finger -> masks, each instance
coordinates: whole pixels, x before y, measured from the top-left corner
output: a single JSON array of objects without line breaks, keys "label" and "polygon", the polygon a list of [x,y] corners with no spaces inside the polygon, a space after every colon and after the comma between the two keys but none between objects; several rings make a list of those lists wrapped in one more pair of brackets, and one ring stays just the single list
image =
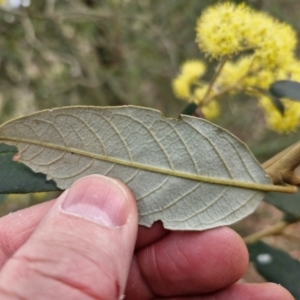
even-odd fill
[{"label": "finger", "polygon": [[[223,290],[213,293],[209,295],[189,297],[182,297],[168,298],[168,300],[230,300],[251,300],[255,299],[264,300],[294,300],[293,296],[285,289],[279,285],[272,283],[265,283],[261,284],[235,284]],[[153,298],[156,300],[162,300],[167,298]],[[139,300],[138,297],[134,299]]]},{"label": "finger", "polygon": [[[137,290],[143,292],[145,296],[149,295],[150,290],[154,295],[158,295],[167,297],[185,295],[192,295],[212,292],[225,287],[235,282],[243,275],[247,268],[248,262],[248,255],[246,247],[239,235],[229,228],[224,227],[201,232],[173,232],[154,244],[142,249],[136,253],[137,257],[137,263],[132,265],[127,288],[126,294],[132,296],[134,292],[133,287]],[[142,297],[135,299],[142,299],[144,295],[139,295]]]},{"label": "finger", "polygon": [[149,245],[157,241],[165,236],[170,233],[170,231],[166,229],[164,229],[162,222],[158,221],[153,224],[150,228],[143,226],[139,226],[138,232],[136,245],[135,250],[140,249]]},{"label": "finger", "polygon": [[[26,208],[10,214],[4,217],[0,218],[0,270],[8,258],[19,248],[23,245],[34,231],[53,204],[55,200],[52,200]],[[170,232],[163,228],[162,222],[155,222],[151,228],[148,228],[144,226],[139,226],[136,244],[136,249],[139,249],[159,240]]]},{"label": "finger", "polygon": [[[0,218],[0,270],[8,258],[19,248],[23,245],[34,231],[48,211],[54,203],[54,199],[46,202],[29,207],[10,214],[4,217]],[[161,222],[155,222],[151,228],[143,226],[139,226],[136,244],[136,250],[147,246],[152,243],[157,241],[169,233],[170,231],[164,229]]]},{"label": "finger", "polygon": [[23,245],[34,231],[40,222],[52,206],[55,201],[50,201],[43,203],[12,213],[0,219],[0,270],[6,261],[17,249]]},{"label": "finger", "polygon": [[62,194],[28,240],[6,263],[0,272],[0,298],[5,295],[13,295],[22,299],[118,299],[124,292],[128,272],[133,253],[137,230],[137,213],[135,201],[130,191],[122,184],[114,180],[102,176],[94,175],[79,180],[67,191]]}]

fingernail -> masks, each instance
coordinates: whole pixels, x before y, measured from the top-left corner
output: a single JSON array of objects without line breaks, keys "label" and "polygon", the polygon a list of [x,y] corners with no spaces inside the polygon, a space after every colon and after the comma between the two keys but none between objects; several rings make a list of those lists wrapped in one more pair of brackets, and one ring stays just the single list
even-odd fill
[{"label": "fingernail", "polygon": [[94,221],[108,227],[116,227],[123,226],[127,221],[129,214],[129,201],[127,193],[120,183],[110,178],[98,175],[94,175],[85,177],[75,182],[67,192],[62,204],[62,209],[67,213],[85,218],[89,220]]}]

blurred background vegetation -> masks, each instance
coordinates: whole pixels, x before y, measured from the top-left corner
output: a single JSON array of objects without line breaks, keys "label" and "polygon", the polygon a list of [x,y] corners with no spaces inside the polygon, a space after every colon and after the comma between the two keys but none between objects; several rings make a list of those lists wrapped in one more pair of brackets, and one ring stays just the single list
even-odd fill
[{"label": "blurred background vegetation", "polygon": [[[174,98],[170,82],[176,75],[182,62],[187,59],[203,57],[195,43],[195,28],[196,20],[204,8],[221,1],[211,0],[163,0],[60,0],[31,1],[27,0],[0,0],[0,123],[41,109],[72,105],[135,105],[151,107],[162,111],[165,116],[177,117],[187,103]],[[299,139],[299,131],[292,134],[280,136],[267,129],[261,112],[253,99],[236,97],[222,100],[222,113],[216,123],[227,129],[247,143],[258,159],[263,161]],[[257,9],[268,12],[277,18],[292,25],[299,34],[300,28],[299,18],[300,10],[300,2],[296,0],[250,0],[245,2]],[[241,233],[246,235],[282,218],[282,213],[264,202],[256,213],[234,226]],[[0,216],[10,212],[56,196],[54,193],[46,194],[0,196]],[[245,276],[245,281],[264,281],[250,268],[250,273]],[[287,249],[296,258],[300,257],[299,249],[293,244]],[[270,242],[280,247],[287,243],[272,239]],[[208,76],[212,75],[214,62]]]}]

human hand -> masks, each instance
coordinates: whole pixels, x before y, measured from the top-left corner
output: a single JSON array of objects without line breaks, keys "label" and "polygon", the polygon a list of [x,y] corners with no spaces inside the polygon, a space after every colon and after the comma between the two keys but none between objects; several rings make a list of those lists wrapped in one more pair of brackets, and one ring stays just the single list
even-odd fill
[{"label": "human hand", "polygon": [[161,299],[220,300],[252,299],[289,300],[294,299],[287,291],[278,285],[269,283],[263,284],[243,284],[235,283],[245,272],[248,262],[247,250],[241,238],[232,230],[224,227],[201,232],[171,232],[164,229],[160,223],[156,223],[152,228],[137,227],[137,211],[134,198],[126,186],[114,180],[102,176],[94,175],[79,180],[56,200],[45,203],[13,213],[0,219],[0,299],[62,299],[66,300],[121,299],[125,292],[126,299],[139,300]]}]

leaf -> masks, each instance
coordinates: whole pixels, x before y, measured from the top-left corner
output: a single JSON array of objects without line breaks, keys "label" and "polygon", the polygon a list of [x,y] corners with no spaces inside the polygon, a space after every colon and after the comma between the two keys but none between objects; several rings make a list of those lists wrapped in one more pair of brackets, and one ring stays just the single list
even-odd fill
[{"label": "leaf", "polygon": [[2,205],[6,198],[6,195],[2,194],[0,194],[0,205]]},{"label": "leaf", "polygon": [[271,186],[269,178],[243,143],[226,131],[204,120],[188,116],[182,116],[182,120],[166,119],[156,110],[130,106],[105,108],[76,106],[43,111],[6,123],[0,127],[0,141],[16,146],[19,151],[20,161],[29,166],[33,171],[47,174],[47,178],[55,180],[59,188],[66,189],[76,180],[86,175],[98,173],[119,179],[128,185],[136,196],[140,218],[140,224],[149,226],[158,219],[163,221],[165,228],[174,229],[199,230],[230,224],[239,220],[253,211],[264,196],[265,191],[286,191],[287,187]]},{"label": "leaf", "polygon": [[13,161],[13,157],[17,154],[18,151],[16,147],[10,146],[4,144],[0,144],[0,194],[13,193],[23,193],[48,191],[59,190],[56,186],[55,182],[51,181],[47,181],[45,175],[40,173],[35,173],[27,166],[19,162]]},{"label": "leaf", "polygon": [[270,98],[272,102],[276,108],[280,113],[282,115],[284,115],[285,109],[284,105],[283,104],[279,98],[275,97],[273,97],[272,94]]},{"label": "leaf", "polygon": [[254,264],[257,270],[263,277],[269,281],[280,284],[288,290],[296,299],[300,299],[300,263],[285,252],[270,246],[260,241],[256,243],[248,245],[248,249],[250,254],[250,259]]},{"label": "leaf", "polygon": [[300,218],[300,192],[298,189],[298,192],[290,195],[278,193],[272,192],[274,193],[268,193],[265,198],[264,201],[265,201],[275,206],[281,210],[287,213],[289,213],[295,216],[299,216]]},{"label": "leaf", "polygon": [[300,83],[298,82],[293,81],[289,80],[281,80],[275,82],[270,86],[269,91],[275,98],[287,98],[291,100],[300,100]]},{"label": "leaf", "polygon": [[183,110],[181,113],[183,115],[191,115],[191,116],[195,114],[195,111],[198,106],[197,104],[193,103],[189,103]]}]

